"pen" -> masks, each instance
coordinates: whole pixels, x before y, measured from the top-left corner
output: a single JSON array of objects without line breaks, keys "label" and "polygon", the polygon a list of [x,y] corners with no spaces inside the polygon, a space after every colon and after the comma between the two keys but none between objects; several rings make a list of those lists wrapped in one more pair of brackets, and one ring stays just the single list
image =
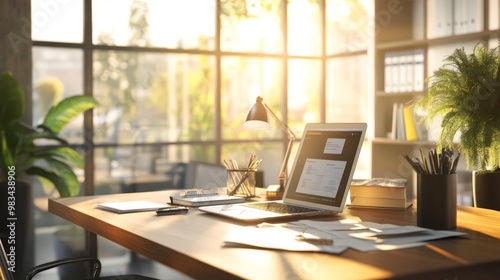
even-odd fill
[{"label": "pen", "polygon": [[428,168],[427,165],[426,158],[422,148],[420,148],[421,157],[422,161],[422,165],[423,167],[424,173],[428,174],[430,173]]},{"label": "pen", "polygon": [[180,214],[184,214],[188,213],[189,209],[188,207],[180,206],[168,206],[170,207],[165,207],[157,209],[156,212],[157,216],[173,215]]},{"label": "pen", "polygon": [[451,173],[456,173],[456,171],[458,163],[460,156],[461,152],[460,154],[460,151],[458,151],[457,155],[454,160],[452,164],[451,171]]},{"label": "pen", "polygon": [[410,164],[416,173],[420,174],[441,175],[452,174],[456,173],[458,163],[460,156],[460,151],[457,152],[456,157],[452,149],[448,148],[442,148],[439,154],[437,149],[429,149],[426,156],[423,149],[420,147],[420,158],[416,157],[411,158],[406,154],[405,158]]}]

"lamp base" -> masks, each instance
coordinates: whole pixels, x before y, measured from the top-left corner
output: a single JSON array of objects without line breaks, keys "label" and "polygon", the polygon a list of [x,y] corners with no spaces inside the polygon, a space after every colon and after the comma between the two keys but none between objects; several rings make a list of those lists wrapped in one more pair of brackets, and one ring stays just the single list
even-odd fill
[{"label": "lamp base", "polygon": [[275,184],[277,185],[269,185],[266,190],[266,198],[269,200],[280,200],[283,198],[284,190],[279,184]]}]

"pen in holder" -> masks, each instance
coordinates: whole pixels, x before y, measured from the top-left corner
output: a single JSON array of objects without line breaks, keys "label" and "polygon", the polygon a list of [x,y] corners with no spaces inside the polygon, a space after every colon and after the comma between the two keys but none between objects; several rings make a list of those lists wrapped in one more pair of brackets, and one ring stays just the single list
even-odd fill
[{"label": "pen in holder", "polygon": [[406,155],[406,158],[417,174],[417,226],[439,230],[456,229],[457,199],[456,194],[457,180],[456,171],[460,155],[460,151],[456,153],[451,148],[442,148],[440,152],[438,149],[428,149],[427,155],[421,147],[420,152],[420,158]]},{"label": "pen in holder", "polygon": [[255,196],[255,187],[256,183],[255,178],[255,169],[227,169],[227,193],[228,195],[244,197],[251,197]]}]

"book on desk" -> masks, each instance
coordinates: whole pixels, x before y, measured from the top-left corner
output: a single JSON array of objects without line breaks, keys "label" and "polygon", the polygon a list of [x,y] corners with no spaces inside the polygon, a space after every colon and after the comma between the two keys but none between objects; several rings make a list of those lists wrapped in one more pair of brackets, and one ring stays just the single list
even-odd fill
[{"label": "book on desk", "polygon": [[216,188],[212,189],[195,189],[182,191],[179,195],[174,195],[170,196],[170,203],[173,204],[187,206],[192,206],[196,207],[200,206],[219,205],[238,203],[246,202],[244,201],[246,200],[242,197],[219,194],[219,190]]},{"label": "book on desk", "polygon": [[148,211],[154,211],[166,205],[158,203],[147,201],[140,201],[132,201],[110,202],[105,202],[97,204],[96,207],[102,210],[108,211],[120,214],[127,213],[141,212]]},{"label": "book on desk", "polygon": [[347,206],[351,207],[370,208],[391,209],[404,210],[411,206],[412,202],[407,200],[406,196],[407,180],[403,179],[373,178],[375,179],[363,180],[353,180],[350,187],[350,202]]}]

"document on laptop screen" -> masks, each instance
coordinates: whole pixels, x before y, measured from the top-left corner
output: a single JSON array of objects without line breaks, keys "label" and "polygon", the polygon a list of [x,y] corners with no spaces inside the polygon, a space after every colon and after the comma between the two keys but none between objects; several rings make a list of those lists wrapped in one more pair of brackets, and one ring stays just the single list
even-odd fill
[{"label": "document on laptop screen", "polygon": [[335,198],[339,188],[342,176],[344,173],[347,161],[314,159],[307,159],[304,166],[297,188],[297,192],[306,194],[330,197]]},{"label": "document on laptop screen", "polygon": [[348,188],[348,182],[351,172],[355,166],[355,161],[358,150],[358,146],[362,139],[363,131],[345,129],[347,130],[310,130],[306,131],[300,149],[295,160],[293,169],[290,175],[286,198],[313,203],[339,207]]}]

